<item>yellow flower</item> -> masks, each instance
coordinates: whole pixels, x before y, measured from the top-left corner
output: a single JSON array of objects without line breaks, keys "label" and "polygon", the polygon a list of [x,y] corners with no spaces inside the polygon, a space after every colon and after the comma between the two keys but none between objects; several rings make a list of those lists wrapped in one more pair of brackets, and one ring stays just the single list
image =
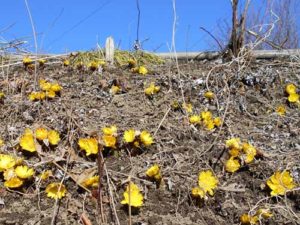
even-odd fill
[{"label": "yellow flower", "polygon": [[80,138],[78,142],[78,144],[82,150],[86,151],[86,155],[88,156],[92,154],[97,154],[98,152],[98,141],[96,139],[92,138]]},{"label": "yellow flower", "polygon": [[288,84],[285,89],[286,93],[290,95],[293,94],[295,94],[297,90],[296,86],[293,84]]},{"label": "yellow flower", "polygon": [[56,95],[54,91],[50,90],[46,92],[46,97],[50,99],[56,98],[55,97]]},{"label": "yellow flower", "polygon": [[66,60],[63,61],[63,65],[67,67],[68,66],[70,65],[70,61],[66,59]]},{"label": "yellow flower", "polygon": [[30,101],[31,99],[31,101],[38,100],[44,100],[46,96],[45,92],[34,92],[30,93],[28,97]]},{"label": "yellow flower", "polygon": [[201,120],[200,116],[198,115],[191,115],[189,118],[189,122],[192,124],[200,124]]},{"label": "yellow flower", "polygon": [[182,107],[187,113],[192,113],[193,111],[193,107],[191,103],[184,103],[183,102]]},{"label": "yellow flower", "polygon": [[148,71],[145,66],[140,66],[138,69],[138,73],[142,75],[146,75],[148,72]]},{"label": "yellow flower", "polygon": [[8,188],[17,188],[23,185],[23,180],[21,180],[21,179],[17,177],[14,177],[4,182],[4,186]]},{"label": "yellow flower", "polygon": [[142,143],[146,146],[148,146],[152,144],[153,143],[153,139],[150,133],[144,130],[144,131],[141,132],[140,136],[139,136]]},{"label": "yellow flower", "polygon": [[159,93],[160,88],[159,86],[155,86],[155,84],[156,83],[152,82],[151,83],[144,91],[145,94],[149,96],[156,94],[158,91]]},{"label": "yellow flower", "polygon": [[214,125],[217,127],[220,127],[222,123],[222,121],[220,117],[216,117],[215,119],[214,117],[213,123],[214,121]]},{"label": "yellow flower", "polygon": [[277,114],[281,115],[279,116],[284,116],[286,112],[286,109],[284,105],[279,105],[281,106],[278,106],[276,110]]},{"label": "yellow flower", "polygon": [[55,84],[51,84],[50,89],[50,91],[52,91],[56,93],[61,91],[62,90],[62,86],[57,83],[53,83]]},{"label": "yellow flower", "polygon": [[48,135],[48,140],[51,145],[57,145],[60,140],[60,136],[58,132],[54,130],[49,130]]},{"label": "yellow flower", "polygon": [[35,130],[35,135],[36,139],[40,140],[41,141],[47,139],[48,135],[48,133],[47,129],[43,128],[39,128]]},{"label": "yellow flower", "polygon": [[156,164],[155,164],[149,168],[146,172],[146,175],[150,178],[152,178],[156,180],[156,181],[160,181],[161,179],[161,175],[159,166]]},{"label": "yellow flower", "polygon": [[114,95],[120,93],[121,92],[121,88],[119,86],[113,85],[112,86],[110,90],[110,94]]},{"label": "yellow flower", "polygon": [[202,190],[202,189],[198,187],[194,187],[191,192],[192,192],[192,196],[195,198],[200,198],[198,197],[202,198],[205,198],[206,196],[204,190]]},{"label": "yellow flower", "polygon": [[46,170],[42,172],[39,176],[41,180],[45,180],[49,178],[50,176],[54,176],[53,175],[51,170]]},{"label": "yellow flower", "polygon": [[102,131],[104,135],[109,135],[116,136],[117,134],[117,127],[115,125],[111,125],[113,126],[107,127],[102,128]]},{"label": "yellow flower", "polygon": [[233,173],[237,171],[241,166],[237,158],[236,160],[235,157],[231,157],[226,161],[225,166],[225,168],[227,172],[229,172]]},{"label": "yellow flower", "polygon": [[43,65],[47,62],[46,61],[45,59],[39,59],[38,61],[40,66],[45,66]]},{"label": "yellow flower", "polygon": [[288,96],[288,101],[292,103],[298,102],[299,100],[299,95],[297,93],[293,93]]},{"label": "yellow flower", "polygon": [[31,152],[36,152],[36,148],[33,134],[28,132],[28,130],[26,131],[25,129],[25,133],[21,136],[20,141],[20,145],[24,151],[25,150]]},{"label": "yellow flower", "polygon": [[93,61],[89,63],[88,66],[90,70],[94,71],[98,69],[99,67],[98,63],[94,61]]},{"label": "yellow flower", "polygon": [[211,119],[207,120],[205,120],[203,121],[205,126],[206,126],[206,129],[210,131],[214,129],[215,125],[213,120]]},{"label": "yellow flower", "polygon": [[205,111],[201,112],[201,117],[204,121],[208,121],[212,120],[213,116],[212,118],[212,113],[209,111]]},{"label": "yellow flower", "polygon": [[248,143],[243,143],[242,148],[244,152],[246,155],[245,162],[247,163],[251,163],[254,159],[257,153],[256,149],[250,144]]},{"label": "yellow flower", "polygon": [[205,192],[212,196],[214,195],[214,190],[217,186],[218,184],[218,180],[214,175],[211,170],[206,170],[208,171],[203,171],[199,173],[198,182],[199,188]]},{"label": "yellow flower", "polygon": [[137,207],[141,207],[143,204],[143,196],[140,191],[140,190],[137,185],[132,182],[131,182],[127,185],[126,190],[123,194],[124,198],[121,202],[121,204],[126,204],[130,206]]},{"label": "yellow flower", "polygon": [[296,185],[293,181],[293,179],[288,171],[283,171],[282,173],[278,171],[277,171],[267,180],[267,184],[271,190],[271,196],[284,195],[288,190],[292,190]]},{"label": "yellow flower", "polygon": [[124,132],[123,139],[126,143],[131,143],[135,140],[136,132],[134,129],[130,129],[128,130],[127,130]]},{"label": "yellow flower", "polygon": [[215,96],[213,92],[209,91],[207,91],[204,95],[204,97],[210,100],[214,98]]},{"label": "yellow flower", "polygon": [[60,183],[50,183],[46,188],[45,192],[47,193],[47,197],[55,199],[60,199],[65,196],[67,191],[64,185]]},{"label": "yellow flower", "polygon": [[39,83],[40,89],[44,91],[49,91],[51,87],[51,83],[44,80],[40,80]]},{"label": "yellow flower", "polygon": [[104,141],[104,146],[107,147],[115,148],[116,146],[116,137],[111,135],[103,135],[102,137],[103,143]]},{"label": "yellow flower", "polygon": [[82,182],[82,185],[85,187],[91,187],[95,188],[98,187],[99,183],[99,176],[97,175],[98,176],[93,176],[86,179]]},{"label": "yellow flower", "polygon": [[26,166],[18,166],[15,168],[15,172],[18,177],[22,179],[27,179],[33,176],[34,172],[35,171],[31,168],[29,168],[25,165]]},{"label": "yellow flower", "polygon": [[175,110],[179,109],[179,102],[176,100],[175,100],[171,103],[171,107]]},{"label": "yellow flower", "polygon": [[26,57],[23,58],[23,63],[25,66],[29,66],[27,65],[32,64],[33,60],[32,62],[32,59],[26,56]]},{"label": "yellow flower", "polygon": [[241,149],[241,142],[239,138],[232,138],[226,141],[226,145],[228,148],[232,148]]},{"label": "yellow flower", "polygon": [[5,171],[3,170],[7,170],[15,166],[16,164],[16,159],[10,155],[2,154],[0,154],[0,172]]}]

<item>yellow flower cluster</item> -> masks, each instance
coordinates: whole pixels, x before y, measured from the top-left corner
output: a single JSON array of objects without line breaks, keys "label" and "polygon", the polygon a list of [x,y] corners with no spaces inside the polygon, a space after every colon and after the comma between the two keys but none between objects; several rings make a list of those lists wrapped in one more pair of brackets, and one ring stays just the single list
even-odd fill
[{"label": "yellow flower cluster", "polygon": [[127,185],[126,190],[123,194],[124,199],[121,202],[121,204],[124,204],[135,207],[141,207],[143,204],[143,200],[144,198],[138,186],[132,182],[131,182]]},{"label": "yellow flower cluster", "polygon": [[207,198],[206,194],[208,193],[211,196],[215,195],[214,194],[214,188],[215,190],[218,184],[218,180],[217,177],[213,174],[211,170],[207,170],[199,173],[198,180],[198,187],[196,187],[192,189],[192,196],[196,198],[200,198],[205,199]]},{"label": "yellow flower cluster", "polygon": [[56,98],[54,97],[58,94],[59,94],[62,89],[62,87],[57,83],[51,83],[45,80],[40,80],[39,82],[39,86],[41,90],[40,92],[33,92],[29,94],[28,98],[32,101],[39,100],[43,100],[47,98],[50,99]]},{"label": "yellow flower cluster", "polygon": [[273,214],[267,209],[258,209],[253,216],[252,216],[248,214],[244,214],[240,217],[240,221],[242,225],[251,225],[260,224],[259,222],[263,219],[267,219],[273,216]]},{"label": "yellow flower cluster", "polygon": [[26,179],[30,179],[34,174],[34,169],[30,168],[29,167],[25,165],[21,165],[23,161],[22,159],[14,158],[16,157],[10,155],[4,154],[0,154],[0,172],[4,173],[3,174],[3,177],[5,181],[4,186],[8,188],[17,188],[21,186],[22,186]]},{"label": "yellow flower cluster", "polygon": [[149,132],[145,130],[141,132],[137,131],[133,129],[128,129],[130,130],[126,130],[123,135],[123,140],[125,143],[132,144],[136,147],[140,147],[140,144],[142,144],[145,146],[150,146],[153,142],[153,138]]},{"label": "yellow flower cluster", "polygon": [[193,124],[197,125],[202,123],[206,128],[206,129],[210,131],[217,127],[221,126],[222,122],[220,117],[217,117],[213,118],[213,116],[211,112],[209,111],[204,111],[200,113],[200,115],[195,114],[190,116],[189,118],[189,122],[192,124]]},{"label": "yellow flower cluster", "polygon": [[151,82],[149,86],[144,89],[144,93],[148,96],[151,96],[159,92],[160,90],[160,86],[155,86],[155,83],[153,82]]},{"label": "yellow flower cluster", "polygon": [[37,128],[34,133],[28,128],[26,128],[23,134],[20,138],[20,145],[23,150],[31,152],[36,152],[37,150],[35,140],[44,141],[44,143],[48,143],[47,142],[51,145],[54,146],[58,144],[60,140],[60,136],[58,132],[54,130],[48,130],[44,128]]},{"label": "yellow flower cluster", "polygon": [[60,136],[58,132],[54,130],[48,130],[44,128],[37,128],[35,131],[35,136],[37,140],[42,141],[47,141],[51,144],[50,145],[54,146],[58,144],[60,140]]},{"label": "yellow flower cluster", "polygon": [[155,164],[149,168],[146,172],[146,174],[150,179],[154,179],[155,181],[160,182],[162,178],[160,170],[160,167],[156,164]]},{"label": "yellow flower cluster", "polygon": [[[127,144],[131,144],[135,147],[140,147],[141,143],[145,146],[149,146],[153,143],[153,139],[150,133],[144,130],[145,131],[140,132],[133,129],[129,129],[124,132],[123,137],[123,141]],[[118,128],[114,125],[102,128],[102,132],[103,134],[101,138],[101,143],[104,147],[111,148],[115,149],[117,146],[117,138],[118,134],[117,132]],[[95,138],[80,138],[78,142],[80,149],[85,151],[87,156],[98,153],[98,140]]]},{"label": "yellow flower cluster", "polygon": [[117,127],[115,125],[111,125],[113,126],[107,127],[102,128],[103,135],[102,138],[103,144],[105,147],[112,148],[116,148],[117,140]]},{"label": "yellow flower cluster", "polygon": [[226,141],[226,146],[229,150],[228,152],[230,157],[229,158],[226,162],[225,164],[225,168],[227,172],[231,172],[231,173],[235,172],[241,167],[241,163],[240,162],[248,164],[252,162],[254,159],[257,153],[255,147],[250,144],[246,142],[242,143],[240,139],[241,138],[233,138]]},{"label": "yellow flower cluster", "polygon": [[299,94],[297,94],[297,87],[293,84],[288,84],[285,89],[285,90],[288,95],[288,101],[291,103],[298,103],[299,105]]}]

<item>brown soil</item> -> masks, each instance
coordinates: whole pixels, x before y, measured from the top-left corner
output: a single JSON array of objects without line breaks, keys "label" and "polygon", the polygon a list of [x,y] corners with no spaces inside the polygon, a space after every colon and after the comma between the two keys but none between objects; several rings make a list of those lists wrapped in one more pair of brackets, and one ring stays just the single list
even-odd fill
[{"label": "brown soil", "polygon": [[[58,82],[64,87],[60,96],[51,101],[33,102],[28,100],[28,95],[34,88],[34,73],[25,72],[23,67],[11,67],[2,71],[0,88],[7,96],[0,105],[0,135],[7,144],[1,148],[1,153],[9,153],[24,157],[27,164],[35,168],[37,174],[50,168],[55,176],[40,184],[37,178],[16,191],[5,189],[3,178],[0,179],[0,224],[7,225],[17,224],[28,225],[39,224],[43,225],[56,224],[82,224],[79,219],[83,213],[91,220],[92,224],[99,224],[99,212],[97,199],[77,185],[73,179],[84,173],[97,172],[96,157],[86,157],[77,145],[78,138],[92,135],[101,134],[102,127],[114,124],[118,127],[119,147],[112,152],[104,152],[106,170],[102,179],[104,217],[108,224],[128,224],[129,217],[127,208],[120,204],[128,177],[140,187],[145,198],[143,207],[132,211],[132,224],[166,225],[219,224],[239,224],[239,217],[244,213],[253,212],[259,208],[269,208],[274,216],[267,220],[262,220],[261,224],[300,224],[300,190],[288,193],[286,197],[270,198],[270,192],[265,185],[267,179],[277,170],[289,170],[296,183],[300,184],[300,112],[296,105],[288,104],[284,89],[286,83],[293,83],[300,89],[300,64],[292,62],[262,61],[239,67],[233,63],[222,64],[218,60],[209,62],[180,63],[180,75],[174,63],[167,63],[161,66],[151,66],[149,74],[145,76],[134,74],[127,68],[107,68],[102,72],[81,71],[65,68],[60,65],[48,65],[42,70],[38,70],[39,78]],[[26,127],[33,129],[42,126],[60,131],[62,140],[56,148],[44,149],[41,155],[36,154],[28,155],[18,149],[19,138]],[[259,150],[260,154],[253,163],[243,167],[232,175],[224,170],[224,163],[228,156],[224,141],[232,137],[237,137],[250,142]],[[171,106],[174,101],[182,102],[184,97],[185,102],[192,103],[196,114],[207,109],[224,119],[224,126],[208,132],[204,127],[191,126],[186,115],[181,109],[175,110]],[[127,149],[121,144],[123,131],[130,128],[141,130],[146,129],[154,136],[155,144],[136,153],[129,154]],[[196,186],[199,172],[206,169],[211,169],[219,179],[219,185],[214,196],[208,196],[207,200],[197,201],[191,197],[191,189]],[[60,182],[63,178],[68,192],[65,198],[57,201],[46,197],[45,188],[52,181]],[[162,170],[163,181],[159,188],[145,177],[145,172],[153,163],[158,163]],[[143,91],[145,83],[149,84],[152,80],[161,87],[160,92],[152,98],[146,97]],[[109,91],[110,85],[115,82],[121,84],[123,93],[112,96]],[[206,82],[217,98],[211,102],[202,96],[207,90]],[[279,104],[285,104],[287,111],[286,115],[281,117],[275,112]]]}]

